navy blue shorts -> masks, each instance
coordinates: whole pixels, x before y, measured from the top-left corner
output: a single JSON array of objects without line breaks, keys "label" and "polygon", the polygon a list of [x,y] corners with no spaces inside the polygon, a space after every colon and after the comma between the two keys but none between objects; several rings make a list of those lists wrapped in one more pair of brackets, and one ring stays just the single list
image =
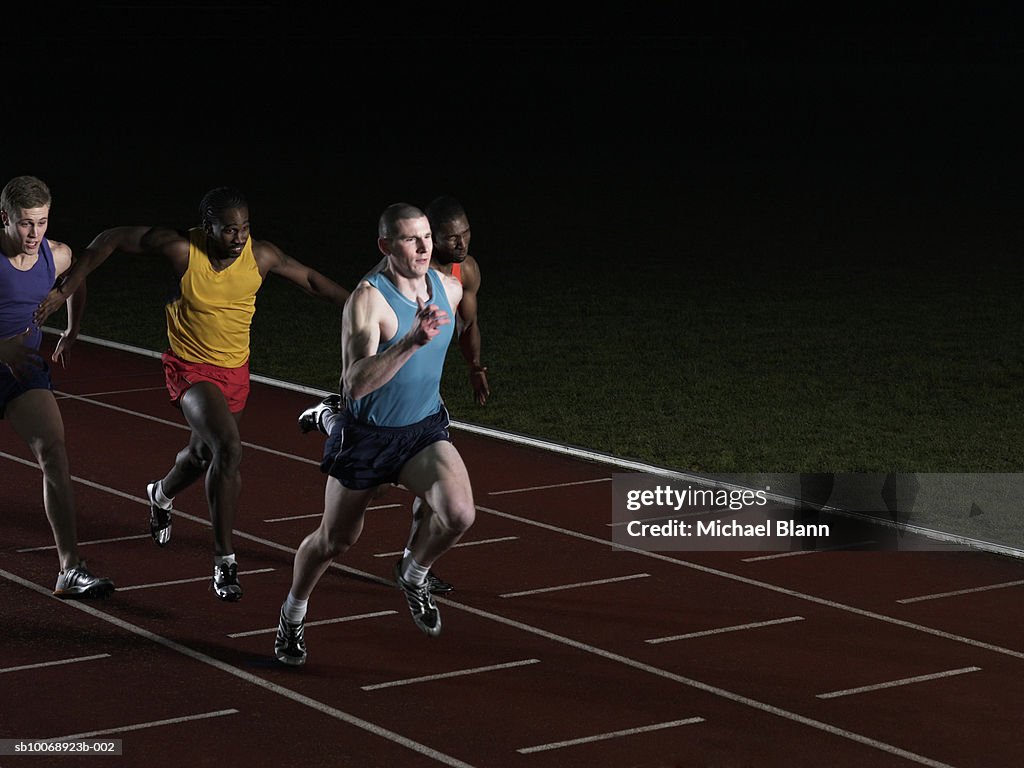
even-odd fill
[{"label": "navy blue shorts", "polygon": [[366,490],[380,485],[398,483],[398,477],[403,467],[414,455],[435,442],[450,441],[448,412],[443,405],[437,413],[411,425],[396,428],[368,425],[355,421],[347,410],[343,411],[332,425],[331,432],[325,443],[323,457],[320,466],[322,472],[338,479],[344,487],[356,490]]},{"label": "navy blue shorts", "polygon": [[40,357],[41,367],[33,365],[20,380],[14,377],[7,365],[0,364],[0,418],[3,418],[8,404],[17,397],[32,389],[43,389],[52,390],[52,384],[49,364],[44,358]]}]

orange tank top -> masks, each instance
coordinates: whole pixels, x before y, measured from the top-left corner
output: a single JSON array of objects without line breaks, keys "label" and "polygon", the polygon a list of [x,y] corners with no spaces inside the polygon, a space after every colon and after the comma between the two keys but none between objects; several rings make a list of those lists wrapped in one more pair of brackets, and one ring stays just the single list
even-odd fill
[{"label": "orange tank top", "polygon": [[221,272],[214,269],[209,258],[205,233],[200,227],[189,230],[190,244],[188,266],[180,281],[180,296],[166,306],[167,333],[171,351],[183,360],[231,368],[241,367],[248,360],[251,322],[255,312],[255,298],[263,280],[255,260],[250,236],[239,256]]}]

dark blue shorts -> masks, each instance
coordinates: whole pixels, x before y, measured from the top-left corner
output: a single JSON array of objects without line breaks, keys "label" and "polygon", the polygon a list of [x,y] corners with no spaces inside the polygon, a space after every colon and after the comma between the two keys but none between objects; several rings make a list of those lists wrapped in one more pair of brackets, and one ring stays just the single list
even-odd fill
[{"label": "dark blue shorts", "polygon": [[32,389],[43,389],[52,390],[52,384],[49,365],[45,358],[39,357],[41,367],[33,366],[20,380],[15,378],[11,371],[6,365],[0,364],[0,418],[4,417],[7,405],[15,398]]},{"label": "dark blue shorts", "polygon": [[443,405],[437,413],[411,425],[395,428],[368,425],[355,421],[347,410],[343,411],[332,425],[332,430],[325,443],[321,471],[339,480],[344,487],[356,490],[366,490],[380,485],[398,483],[398,477],[404,465],[416,454],[431,444],[441,441],[450,441],[448,412]]}]

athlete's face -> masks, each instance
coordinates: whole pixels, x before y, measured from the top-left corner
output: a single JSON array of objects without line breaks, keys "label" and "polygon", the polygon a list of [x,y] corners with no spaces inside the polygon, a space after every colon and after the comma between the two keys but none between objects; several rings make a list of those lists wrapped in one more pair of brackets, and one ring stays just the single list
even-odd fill
[{"label": "athlete's face", "polygon": [[236,257],[240,255],[244,246],[250,235],[249,211],[246,207],[226,209],[214,223],[207,225],[207,232],[210,236],[223,257]]},{"label": "athlete's face", "polygon": [[445,222],[441,223],[434,233],[434,257],[436,261],[445,264],[463,262],[468,255],[471,235],[470,225],[466,216],[460,216]]},{"label": "athlete's face", "polygon": [[36,255],[47,230],[48,225],[49,205],[25,209],[18,209],[12,212],[2,211],[2,220],[7,238],[14,243],[20,253],[31,255]]},{"label": "athlete's face", "polygon": [[393,237],[379,240],[379,245],[397,272],[407,277],[417,277],[425,275],[429,268],[432,249],[432,241],[429,223],[426,216],[412,219],[401,219],[397,224],[397,231]]}]

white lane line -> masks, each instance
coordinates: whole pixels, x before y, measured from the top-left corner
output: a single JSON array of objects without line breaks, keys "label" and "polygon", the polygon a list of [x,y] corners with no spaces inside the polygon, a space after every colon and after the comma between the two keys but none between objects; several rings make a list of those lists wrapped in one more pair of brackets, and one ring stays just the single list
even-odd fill
[{"label": "white lane line", "polygon": [[799,550],[777,553],[769,555],[758,556],[741,559],[741,562],[753,562],[813,554],[821,552],[846,550],[875,544],[875,541],[870,540],[865,541],[826,547],[819,547],[809,550]]},{"label": "white lane line", "polygon": [[[283,517],[264,519],[263,522],[270,523],[286,522],[296,520],[322,517],[323,511],[313,513]],[[395,503],[382,505],[368,506],[366,511],[373,511],[385,509],[401,507],[405,505]]]},{"label": "white lane line", "polygon": [[[479,617],[548,639],[596,656],[715,695],[721,698],[933,768],[953,768],[945,764],[878,740],[692,679],[529,625],[496,614],[442,598],[434,598],[437,602]],[[321,712],[449,764],[461,766],[466,764],[398,734],[236,668],[192,649],[106,614],[80,601],[64,601],[65,605],[91,614],[178,652]],[[787,588],[658,553],[622,545],[616,549],[788,596],[794,598],[1013,657],[1024,658],[1024,653],[828,600]],[[611,543],[605,539],[477,505],[478,511],[607,547]],[[235,529],[232,535],[293,555],[297,550],[284,544]],[[332,562],[330,568],[391,587],[394,582],[377,575]],[[0,569],[0,576],[23,585],[45,596],[52,597],[49,589]],[[88,481],[82,481],[87,485],[107,490],[112,494],[144,504],[149,501]],[[206,518],[179,512],[179,516],[209,527],[212,523]],[[0,454],[38,469],[37,465],[0,452]]]},{"label": "white lane line", "polygon": [[224,716],[238,714],[240,710],[234,709],[221,710],[193,715],[135,724],[113,728],[49,738],[45,739],[39,739],[39,741],[58,741],[90,738],[145,729],[167,725],[183,723]]},{"label": "white lane line", "polygon": [[[849,605],[760,580],[667,555],[662,553],[614,543],[615,551],[629,552],[644,557],[731,581],[877,621],[1015,658],[1024,659],[1024,652],[1007,648],[902,619]],[[613,544],[609,540],[490,508],[476,505],[476,511],[606,547]],[[72,475],[73,481],[143,505],[148,505],[150,501],[101,484]],[[232,535],[293,555],[296,549],[234,528]],[[357,577],[371,579],[383,585],[393,586],[393,581],[333,561],[329,567]],[[194,515],[176,509],[177,516],[208,527],[212,525],[208,518]],[[0,457],[38,469],[38,464],[1,451]],[[470,610],[465,605],[452,603],[457,609]],[[494,617],[501,622],[504,617]]]},{"label": "white lane line", "polygon": [[361,686],[362,690],[369,691],[439,680],[524,666],[540,663],[540,659],[531,659],[479,667],[446,673],[442,673],[371,685]]},{"label": "white lane line", "polygon": [[[360,620],[370,618],[374,618],[397,614],[396,610],[385,610],[374,612],[333,618],[303,623],[306,628],[317,626]],[[265,634],[276,633],[278,627],[273,627],[228,634],[227,636],[231,638],[238,638]]]},{"label": "white lane line", "polygon": [[435,598],[439,602],[456,607],[466,612],[581,651],[663,679],[705,692],[722,699],[768,714],[856,743],[932,768],[955,768],[950,765],[909,751],[888,743],[748,697],[744,695],[671,672],[661,668],[524,623],[468,605]]},{"label": "white lane line", "polygon": [[[149,533],[140,535],[126,536],[92,540],[77,542],[79,547],[92,545],[152,538]],[[16,553],[28,553],[42,551],[53,550],[57,549],[55,545],[44,546],[28,548],[17,549]]]},{"label": "white lane line", "polygon": [[[628,471],[698,484],[745,490],[749,488],[720,482],[708,477],[628,459],[611,454],[503,431],[453,419],[450,426],[454,429],[489,437],[502,443],[524,445],[548,453],[568,455],[574,458],[613,467],[615,471]],[[975,549],[1024,558],[1024,550],[911,525],[892,525],[900,531],[916,532],[933,539],[961,544]],[[253,382],[267,385],[271,388],[309,395],[319,400],[335,392],[258,374],[250,374]],[[134,355],[160,360],[161,352],[88,335],[80,335],[77,341],[118,350]],[[792,507],[799,500],[770,493],[769,498]],[[42,331],[58,336],[62,333],[61,329],[43,326]],[[872,517],[871,522],[879,522]]]},{"label": "white lane line", "polygon": [[639,727],[547,744],[517,749],[518,753],[529,754],[584,744],[659,730],[704,722],[704,718],[698,717],[693,717],[685,719]]},{"label": "white lane line", "polygon": [[699,510],[690,512],[647,518],[640,518],[636,520],[626,520],[608,523],[606,525],[611,528],[627,526],[634,522],[648,523],[652,523],[690,518],[712,514],[717,514],[730,511],[728,507],[717,507],[704,510]]},{"label": "white lane line", "polygon": [[[194,660],[330,717],[375,735],[454,768],[475,768],[469,764],[366,720],[243,670],[192,648],[104,612],[83,601],[59,601],[62,606],[83,612]],[[50,590],[0,568],[0,577],[20,585],[37,593],[53,599]],[[85,738],[95,734],[78,734],[61,739]]]},{"label": "white lane line", "polygon": [[794,616],[784,618],[744,624],[690,633],[644,640],[649,644],[657,644],[684,639],[688,639],[744,630],[784,624],[804,620],[803,616]]},{"label": "white lane line", "polygon": [[819,694],[816,698],[827,699],[868,692],[950,677],[982,670],[980,667],[972,666],[963,668],[908,678],[877,684]]},{"label": "white lane line", "polygon": [[978,587],[946,592],[901,599],[896,600],[897,603],[906,604],[948,597],[964,595],[1016,586],[1024,584],[1024,580],[1012,581]]},{"label": "white lane line", "polygon": [[[186,424],[164,419],[87,397],[64,392],[54,392],[64,397],[78,401],[84,402],[121,413],[151,421],[186,431],[190,431],[190,427]],[[266,453],[313,465],[319,466],[320,461],[297,456],[290,453],[278,451],[258,444],[242,441],[242,446]]]},{"label": "white lane line", "polygon": [[[1024,651],[1018,651],[916,623],[809,594],[775,584],[656,552],[626,545],[614,544],[615,551],[629,552],[644,557],[760,589],[784,595],[813,604],[837,610],[892,625],[1015,658],[1024,659]],[[478,505],[478,511],[531,526],[561,534],[572,538],[597,544],[607,547],[613,543],[608,540]],[[459,608],[468,609],[460,603]]]},{"label": "white lane line", "polygon": [[110,654],[104,653],[94,655],[64,659],[5,668],[0,668],[0,674],[5,673],[63,665],[94,660],[105,658],[109,658]]},{"label": "white lane line", "polygon": [[[150,583],[127,586],[117,586],[115,591],[120,592],[163,587],[191,583],[210,581],[213,574],[207,576]],[[276,570],[273,568],[263,568],[237,572],[239,576],[267,573]]]},{"label": "white lane line", "polygon": [[506,598],[573,589],[619,582],[649,577],[651,574],[644,573],[640,573],[627,576],[567,584],[517,592],[500,594],[499,597]]},{"label": "white lane line", "polygon": [[[464,542],[457,543],[451,548],[466,547],[503,542],[508,541],[518,540],[519,536],[506,536],[495,538]],[[392,552],[375,553],[373,557],[377,558],[392,557],[403,554],[404,551],[394,551]]]},{"label": "white lane line", "polygon": [[[89,392],[76,396],[82,398],[90,398],[109,395],[127,394],[131,393],[157,391],[166,391],[166,386],[157,386],[153,387],[149,387],[114,390],[99,392]],[[66,393],[58,393],[54,392],[56,399],[73,399],[76,397]]]},{"label": "white lane line", "polygon": [[520,488],[498,491],[493,491],[488,493],[489,496],[495,496],[520,493],[535,491],[584,485],[598,483],[611,482],[612,478],[599,478],[597,479],[587,480]]}]

